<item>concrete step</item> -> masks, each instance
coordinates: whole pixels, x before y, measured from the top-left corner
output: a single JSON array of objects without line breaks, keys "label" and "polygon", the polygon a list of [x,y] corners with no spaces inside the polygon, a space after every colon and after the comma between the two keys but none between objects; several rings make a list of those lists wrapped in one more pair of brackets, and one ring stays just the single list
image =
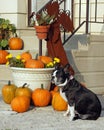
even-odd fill
[{"label": "concrete step", "polygon": [[92,36],[92,35],[88,38],[91,40],[89,45],[88,50],[84,51],[86,50],[71,50],[71,51],[67,49],[66,53],[68,57],[71,64],[75,71],[75,76],[78,81],[83,82],[89,87],[87,88],[89,88],[95,92],[99,94],[104,94],[104,66],[103,68],[104,64],[104,36],[100,36],[96,35]]},{"label": "concrete step", "polygon": [[[79,34],[72,36],[70,40],[64,45],[64,47],[66,51],[71,50],[82,50],[80,51],[85,50],[83,51],[88,50],[89,45],[90,41],[89,40],[89,35],[83,34],[84,35],[81,34],[77,35]],[[69,35],[66,36],[66,37],[67,38]]]}]

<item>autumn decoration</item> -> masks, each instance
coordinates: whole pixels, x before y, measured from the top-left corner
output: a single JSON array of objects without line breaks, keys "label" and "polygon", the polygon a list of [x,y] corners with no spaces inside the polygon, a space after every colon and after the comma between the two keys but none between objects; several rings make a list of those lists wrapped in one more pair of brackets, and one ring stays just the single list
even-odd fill
[{"label": "autumn decoration", "polygon": [[51,100],[51,94],[48,90],[43,88],[43,84],[41,87],[42,88],[38,88],[33,91],[32,95],[32,99],[35,106],[39,107],[43,107],[49,105],[49,104]]},{"label": "autumn decoration", "polygon": [[26,96],[18,96],[16,97],[12,100],[11,105],[12,110],[18,112],[18,113],[22,113],[28,111],[30,107],[30,98],[29,98]]},{"label": "autumn decoration", "polygon": [[24,83],[23,86],[18,87],[15,92],[15,96],[26,96],[30,98],[31,99],[32,94],[32,90],[28,87],[27,83]]},{"label": "autumn decoration", "polygon": [[23,40],[19,37],[13,37],[9,39],[9,46],[10,50],[21,50],[23,47]]},{"label": "autumn decoration", "polygon": [[15,96],[15,92],[17,88],[17,86],[13,84],[11,84],[11,81],[8,81],[8,84],[5,84],[2,88],[2,97],[5,103],[10,104],[11,102]]},{"label": "autumn decoration", "polygon": [[20,54],[21,58],[21,59],[25,60],[25,62],[33,58],[32,57],[32,56],[30,52],[28,51],[26,51]]},{"label": "autumn decoration", "polygon": [[62,98],[59,92],[58,92],[56,93],[55,93],[52,99],[52,106],[54,110],[61,111],[66,111],[67,109],[67,105],[68,105],[66,101]]},{"label": "autumn decoration", "polygon": [[20,54],[15,57],[11,54],[9,54],[6,56],[6,60],[7,62],[5,63],[11,67],[15,67],[26,68],[54,68],[56,64],[59,64],[60,63],[60,59],[56,57],[54,58],[52,58],[48,56],[39,56],[35,59],[33,59],[31,54],[26,52],[25,52],[21,54]]},{"label": "autumn decoration", "polygon": [[5,50],[0,50],[0,64],[5,64],[7,61],[6,57],[8,54],[9,53]]}]

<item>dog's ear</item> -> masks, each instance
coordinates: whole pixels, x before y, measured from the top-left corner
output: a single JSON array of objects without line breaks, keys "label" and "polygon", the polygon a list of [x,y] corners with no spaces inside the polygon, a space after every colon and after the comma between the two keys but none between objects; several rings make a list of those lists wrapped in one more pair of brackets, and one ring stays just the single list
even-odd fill
[{"label": "dog's ear", "polygon": [[64,71],[65,73],[69,72],[70,64],[66,64],[64,67]]}]

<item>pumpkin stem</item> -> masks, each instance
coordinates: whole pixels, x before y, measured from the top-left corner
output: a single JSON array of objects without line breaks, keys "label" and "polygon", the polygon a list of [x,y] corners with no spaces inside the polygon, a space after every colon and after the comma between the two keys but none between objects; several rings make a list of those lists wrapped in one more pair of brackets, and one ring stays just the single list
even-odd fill
[{"label": "pumpkin stem", "polygon": [[41,89],[44,89],[44,87],[42,83],[41,85]]},{"label": "pumpkin stem", "polygon": [[25,87],[27,84],[28,83],[24,83],[22,87],[22,88],[26,88]]},{"label": "pumpkin stem", "polygon": [[35,57],[35,59],[38,59],[38,52]]},{"label": "pumpkin stem", "polygon": [[8,83],[9,87],[11,85],[11,81],[9,79]]},{"label": "pumpkin stem", "polygon": [[15,37],[18,37],[17,33],[15,31]]}]

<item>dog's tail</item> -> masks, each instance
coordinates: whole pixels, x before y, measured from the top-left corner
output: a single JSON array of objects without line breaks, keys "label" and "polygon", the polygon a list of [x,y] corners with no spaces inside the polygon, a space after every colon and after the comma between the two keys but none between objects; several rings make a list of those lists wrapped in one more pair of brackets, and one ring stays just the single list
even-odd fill
[{"label": "dog's tail", "polygon": [[81,114],[78,114],[78,117],[83,120],[97,120],[98,119],[100,115],[94,112],[90,114],[83,114],[85,115]]}]

